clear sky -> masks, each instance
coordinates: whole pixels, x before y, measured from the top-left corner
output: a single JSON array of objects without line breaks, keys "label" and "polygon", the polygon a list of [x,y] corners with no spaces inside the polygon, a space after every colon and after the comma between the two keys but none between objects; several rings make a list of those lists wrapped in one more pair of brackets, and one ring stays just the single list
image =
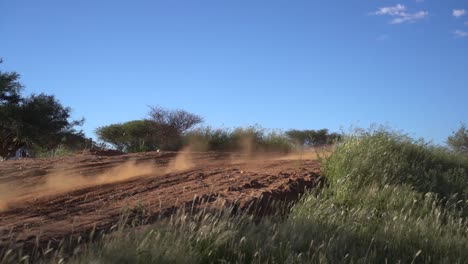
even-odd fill
[{"label": "clear sky", "polygon": [[145,117],[150,105],[184,109],[202,115],[208,125],[229,127],[259,124],[267,128],[328,128],[335,131],[352,126],[367,127],[374,123],[386,125],[440,144],[462,122],[468,123],[468,0],[317,0],[206,0],[124,1],[2,0],[0,4],[0,55],[4,60],[2,70],[19,72],[26,87],[25,93],[52,93],[64,104],[72,107],[74,118],[86,117],[84,131],[91,137],[96,127]]}]

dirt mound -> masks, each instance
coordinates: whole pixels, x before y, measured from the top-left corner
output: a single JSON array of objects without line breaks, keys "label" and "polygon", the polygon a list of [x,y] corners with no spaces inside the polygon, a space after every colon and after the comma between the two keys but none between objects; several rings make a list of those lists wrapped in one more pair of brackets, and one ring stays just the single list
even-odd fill
[{"label": "dirt mound", "polygon": [[187,206],[196,209],[202,200],[209,204],[234,205],[243,210],[250,208],[253,203],[264,205],[265,210],[269,210],[266,201],[276,200],[285,201],[296,199],[299,194],[319,183],[319,163],[315,160],[269,159],[244,160],[229,154],[215,153],[161,153],[154,152],[126,155],[111,156],[97,155],[78,155],[73,157],[9,162],[0,163],[0,193],[0,206],[4,208],[0,213],[0,247],[12,241],[41,244],[50,241],[58,241],[72,234],[85,237],[93,230],[108,230],[118,221],[124,210],[143,207],[149,220],[156,219],[162,215],[169,215],[178,209]]}]

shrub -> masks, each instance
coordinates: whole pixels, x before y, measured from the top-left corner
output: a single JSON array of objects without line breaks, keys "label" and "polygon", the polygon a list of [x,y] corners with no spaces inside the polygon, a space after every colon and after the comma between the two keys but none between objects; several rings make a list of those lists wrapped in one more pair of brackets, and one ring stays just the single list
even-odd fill
[{"label": "shrub", "polygon": [[468,198],[468,158],[450,152],[443,148],[432,146],[422,141],[415,141],[407,136],[386,130],[381,130],[362,132],[347,136],[345,140],[337,146],[335,151],[325,164],[324,171],[332,183],[336,185],[345,185],[354,191],[365,186],[377,186],[381,188],[387,185],[404,184],[423,194],[430,192],[437,194],[442,198],[448,198],[456,194],[462,199]]},{"label": "shrub", "polygon": [[312,130],[299,130],[293,129],[292,130],[288,130],[285,134],[298,145],[311,147],[324,145],[329,144],[333,144],[341,139],[341,135],[337,133],[329,133],[328,129]]},{"label": "shrub", "polygon": [[272,130],[269,131],[257,126],[253,126],[245,128],[225,129],[224,128],[214,129],[210,127],[203,127],[187,132],[184,136],[184,145],[190,145],[192,150],[207,151],[205,150],[216,151],[232,151],[248,153],[261,152],[286,152],[291,151],[294,147],[293,143],[285,134]]},{"label": "shrub", "polygon": [[209,127],[201,127],[194,130],[185,133],[184,138],[184,145],[190,146],[191,150],[198,151],[208,151],[206,150],[215,151],[229,151],[231,143],[231,135],[229,130],[220,128],[216,129]]},{"label": "shrub", "polygon": [[464,124],[462,124],[460,128],[450,136],[448,138],[447,143],[454,151],[466,154],[468,154],[468,130]]},{"label": "shrub", "polygon": [[309,195],[293,209],[291,218],[308,226],[303,232],[324,244],[325,260],[332,262],[365,262],[384,263],[407,262],[430,263],[462,263],[468,256],[467,190],[468,174],[468,166],[467,159],[441,148],[432,146],[421,141],[415,141],[404,135],[381,129],[370,131],[362,131],[346,136],[344,140],[324,163],[324,172],[331,186],[318,196]]}]

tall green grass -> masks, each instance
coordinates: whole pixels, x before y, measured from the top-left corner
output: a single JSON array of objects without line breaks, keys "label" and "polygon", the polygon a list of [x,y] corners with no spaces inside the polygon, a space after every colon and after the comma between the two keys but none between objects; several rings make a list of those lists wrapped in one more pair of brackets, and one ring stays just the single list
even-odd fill
[{"label": "tall green grass", "polygon": [[69,148],[63,145],[60,145],[56,148],[51,150],[47,150],[40,148],[36,147],[32,149],[33,156],[36,157],[40,158],[53,157],[59,157],[70,156],[76,153],[77,151]]},{"label": "tall green grass", "polygon": [[386,130],[360,132],[347,136],[343,142],[337,146],[334,153],[325,160],[323,171],[329,181],[329,187],[318,197],[308,196],[295,207],[289,221],[299,221],[322,226],[322,231],[311,235],[321,241],[334,240],[326,246],[327,260],[333,262],[363,262],[384,263],[407,262],[430,263],[465,263],[468,259],[468,226],[467,222],[468,160],[464,157],[450,152],[442,148],[432,146],[421,141],[415,141],[406,136]]},{"label": "tall green grass", "polygon": [[323,160],[323,172],[328,182],[327,187],[305,195],[291,210],[287,217],[267,216],[259,221],[247,213],[233,214],[229,210],[218,212],[181,213],[143,229],[120,230],[97,242],[87,245],[85,250],[69,260],[70,263],[466,263],[468,259],[468,233],[467,210],[468,162],[466,158],[423,142],[413,140],[406,136],[386,130],[374,130],[354,133],[346,136],[336,147],[334,152]]}]

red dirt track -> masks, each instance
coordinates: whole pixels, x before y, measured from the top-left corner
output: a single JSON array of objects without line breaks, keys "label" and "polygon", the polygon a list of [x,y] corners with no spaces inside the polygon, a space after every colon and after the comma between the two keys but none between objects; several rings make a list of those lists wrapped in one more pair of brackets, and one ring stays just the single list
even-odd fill
[{"label": "red dirt track", "polygon": [[[159,153],[158,152],[111,156],[101,156],[89,154],[80,154],[71,157],[0,162],[0,192],[9,194],[0,196],[0,200],[4,205],[0,215],[0,247],[14,240],[27,243],[53,241],[58,241],[73,234],[85,234],[90,232],[93,228],[107,230],[119,220],[125,208],[143,207],[149,214],[153,218],[171,214],[178,208],[199,206],[201,200],[209,204],[237,205],[241,210],[265,198],[273,200],[292,200],[305,190],[313,187],[317,182],[319,170],[319,163],[313,159],[300,159],[293,157],[284,159],[274,158],[251,158],[210,152],[184,154],[182,162],[179,158],[181,154],[170,152]],[[120,170],[134,172],[116,180],[111,177]],[[135,161],[132,165],[123,169],[112,169],[128,161]],[[107,171],[106,177],[99,181],[93,180],[94,175],[101,175]],[[61,178],[46,178],[59,171]],[[53,184],[47,183],[54,179]]]}]

